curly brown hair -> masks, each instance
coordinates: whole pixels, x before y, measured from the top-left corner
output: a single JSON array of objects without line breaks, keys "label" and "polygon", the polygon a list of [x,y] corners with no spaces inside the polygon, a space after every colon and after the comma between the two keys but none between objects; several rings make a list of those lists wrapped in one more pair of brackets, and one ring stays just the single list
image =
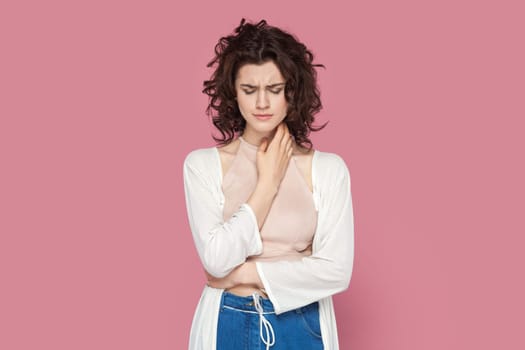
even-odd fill
[{"label": "curly brown hair", "polygon": [[246,126],[246,122],[240,111],[236,100],[235,79],[239,68],[245,64],[261,64],[271,60],[276,64],[285,80],[285,97],[288,104],[287,114],[284,120],[288,127],[296,143],[301,146],[307,143],[309,151],[313,146],[308,136],[311,131],[318,131],[324,128],[327,123],[315,128],[312,124],[315,120],[314,115],[322,109],[319,89],[317,83],[317,73],[314,67],[326,67],[321,64],[313,64],[314,55],[300,42],[291,34],[276,27],[271,26],[263,19],[256,24],[248,23],[243,17],[240,24],[235,30],[235,34],[220,38],[215,47],[215,57],[207,64],[207,68],[218,64],[210,79],[203,82],[204,88],[202,92],[209,96],[209,103],[206,109],[206,114],[211,117],[214,125],[221,132],[222,138],[212,136],[215,141],[222,145],[232,141],[236,132],[242,134]]}]

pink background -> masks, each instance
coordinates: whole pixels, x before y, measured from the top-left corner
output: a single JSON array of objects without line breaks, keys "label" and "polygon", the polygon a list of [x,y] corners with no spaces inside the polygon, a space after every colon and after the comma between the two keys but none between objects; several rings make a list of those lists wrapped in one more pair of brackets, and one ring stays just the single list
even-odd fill
[{"label": "pink background", "polygon": [[0,349],[185,349],[192,317],[205,280],[191,239],[183,197],[182,160],[191,149],[213,145],[211,124],[204,112],[207,98],[200,90],[211,71],[205,67],[219,38],[232,32],[243,16],[254,21],[262,18],[297,35],[327,68],[318,70],[324,108],[317,119],[330,125],[312,138],[317,149],[340,154],[350,167],[355,214],[356,262],[349,290],[335,297],[342,349],[362,350],[377,349],[524,349],[523,322],[524,309],[524,164],[525,70],[523,5],[521,1],[363,1],[314,3],[266,1],[190,2],[183,7],[172,1],[3,1],[0,11]]}]

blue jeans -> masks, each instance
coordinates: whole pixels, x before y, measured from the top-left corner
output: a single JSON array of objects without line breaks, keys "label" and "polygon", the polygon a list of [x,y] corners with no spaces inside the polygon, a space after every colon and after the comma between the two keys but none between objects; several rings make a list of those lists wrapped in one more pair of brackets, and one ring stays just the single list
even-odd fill
[{"label": "blue jeans", "polygon": [[241,297],[225,291],[222,296],[217,331],[217,350],[301,350],[323,350],[319,318],[319,303],[315,302],[306,306],[277,315],[270,300],[256,295]]}]

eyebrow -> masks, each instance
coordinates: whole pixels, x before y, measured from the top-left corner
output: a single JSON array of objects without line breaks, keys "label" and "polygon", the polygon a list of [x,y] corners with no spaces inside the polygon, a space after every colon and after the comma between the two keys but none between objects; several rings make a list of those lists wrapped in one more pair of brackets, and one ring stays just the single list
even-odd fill
[{"label": "eyebrow", "polygon": [[[269,85],[266,86],[270,88],[276,87],[282,85],[283,85],[286,83],[284,82],[280,83],[277,83]],[[241,87],[256,88],[258,87],[253,85],[247,84],[240,84]]]}]

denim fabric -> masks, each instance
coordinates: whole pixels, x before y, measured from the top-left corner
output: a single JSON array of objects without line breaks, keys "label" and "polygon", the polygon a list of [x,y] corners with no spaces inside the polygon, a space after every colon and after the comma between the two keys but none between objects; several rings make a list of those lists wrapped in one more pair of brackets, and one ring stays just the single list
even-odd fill
[{"label": "denim fabric", "polygon": [[[271,340],[263,321],[261,325],[261,316],[256,308],[253,296],[241,297],[225,291],[222,296],[217,331],[217,350],[266,350],[267,346],[261,338],[261,333],[267,340]],[[277,315],[276,315],[271,300],[260,298],[260,302],[264,318],[270,323],[274,333],[275,339],[274,344],[268,348],[274,350],[323,350],[319,319],[319,303],[315,302],[306,306]]]}]

